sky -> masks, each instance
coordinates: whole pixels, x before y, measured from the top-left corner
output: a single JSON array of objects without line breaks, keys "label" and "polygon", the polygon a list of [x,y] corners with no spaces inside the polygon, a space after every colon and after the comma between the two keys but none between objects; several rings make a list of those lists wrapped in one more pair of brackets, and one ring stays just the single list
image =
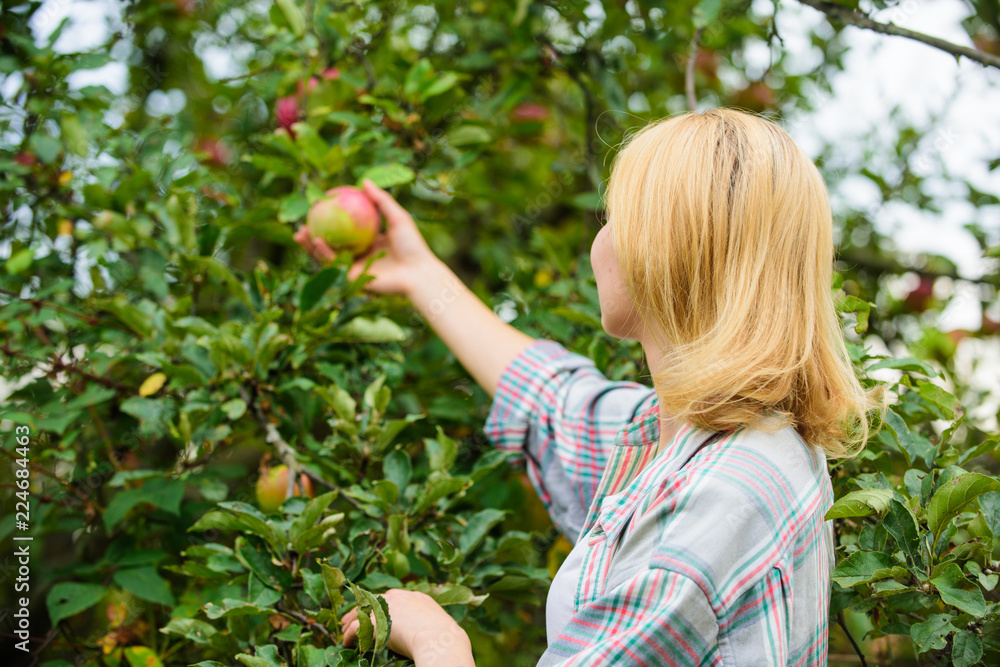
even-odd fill
[{"label": "sky", "polygon": [[[817,111],[785,118],[784,125],[804,150],[815,158],[825,144],[834,143],[833,165],[848,175],[864,165],[867,152],[878,154],[871,143],[892,145],[895,112],[921,126],[934,124],[918,150],[918,166],[929,176],[943,214],[921,212],[903,203],[880,205],[877,188],[862,176],[848,176],[831,191],[833,210],[867,209],[877,227],[892,238],[899,250],[909,253],[934,252],[954,260],[962,277],[976,278],[990,269],[977,244],[962,225],[975,221],[992,232],[992,243],[1000,243],[1000,206],[976,209],[966,202],[963,188],[952,180],[967,180],[980,190],[1000,195],[1000,169],[988,173],[985,164],[1000,155],[1000,73],[914,41],[846,27],[844,41],[849,46],[843,71],[833,77],[833,95],[816,94]],[[66,15],[75,23],[61,35],[56,48],[68,52],[84,50],[101,44],[118,18],[117,0],[47,0],[31,24],[36,39],[45,39]],[[873,18],[970,46],[970,41],[959,23],[971,12],[963,0],[904,0],[892,8],[874,13]],[[810,26],[833,33],[822,13],[788,0],[782,4],[776,21],[785,47],[804,73],[816,65],[823,56],[808,40]],[[961,352],[966,369],[1000,400],[1000,341],[972,341]],[[943,329],[978,328],[982,313],[976,298],[959,299],[941,315],[938,325]],[[114,62],[98,70],[74,74],[73,86],[101,83],[119,94],[125,89],[126,68]],[[767,45],[762,43],[747,52],[747,78],[762,76],[770,57]],[[210,71],[227,72],[232,68],[224,49],[206,50]],[[755,0],[753,10],[762,15],[772,14],[772,0]],[[182,104],[184,99],[164,94],[158,103],[166,107]],[[951,289],[975,296],[973,284],[958,282]],[[1000,303],[986,313],[1000,321]],[[982,410],[995,414],[997,406],[988,403]],[[0,83],[0,94],[14,82]]]}]

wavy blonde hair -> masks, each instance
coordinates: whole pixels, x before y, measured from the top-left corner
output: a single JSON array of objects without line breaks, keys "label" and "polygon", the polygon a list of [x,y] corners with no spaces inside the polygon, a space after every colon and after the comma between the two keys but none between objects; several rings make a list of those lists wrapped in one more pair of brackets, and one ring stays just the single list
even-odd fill
[{"label": "wavy blonde hair", "polygon": [[834,255],[831,213],[826,185],[812,161],[777,124],[760,117],[731,109],[715,109],[701,113],[688,113],[651,124],[634,135],[616,157],[606,195],[615,251],[625,283],[652,340],[663,350],[663,362],[650,370],[662,410],[675,418],[712,430],[728,430],[744,425],[769,431],[792,425],[805,441],[822,448],[829,457],[845,457],[857,454],[877,426],[869,420],[872,410],[884,414],[886,398],[881,388],[866,389],[857,378],[846,349],[843,328],[831,292]]}]

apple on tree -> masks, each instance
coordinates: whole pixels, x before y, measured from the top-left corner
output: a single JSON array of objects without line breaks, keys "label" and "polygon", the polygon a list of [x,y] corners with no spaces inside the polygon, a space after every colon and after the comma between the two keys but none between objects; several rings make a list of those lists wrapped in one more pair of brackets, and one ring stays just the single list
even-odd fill
[{"label": "apple on tree", "polygon": [[[259,477],[256,484],[256,496],[258,505],[263,512],[268,513],[276,512],[288,497],[289,468],[285,465],[269,467],[266,461],[262,461]],[[304,496],[311,499],[315,495],[311,479],[305,474],[301,474],[298,482],[293,485],[292,496]]]},{"label": "apple on tree", "polygon": [[341,186],[326,191],[327,197],[314,202],[307,214],[306,222],[310,235],[315,238],[323,239],[331,249],[347,249],[357,254],[364,253],[371,245],[379,229],[379,215],[374,205],[363,191],[353,186]]}]

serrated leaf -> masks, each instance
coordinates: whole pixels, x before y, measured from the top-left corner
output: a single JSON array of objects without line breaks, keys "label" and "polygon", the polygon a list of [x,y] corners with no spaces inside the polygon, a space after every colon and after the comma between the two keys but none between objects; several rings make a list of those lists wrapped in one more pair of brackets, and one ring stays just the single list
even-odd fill
[{"label": "serrated leaf", "polygon": [[847,494],[835,502],[824,516],[826,520],[844,518],[868,516],[875,513],[881,514],[889,510],[889,501],[893,498],[893,491],[884,489],[862,489]]},{"label": "serrated leaf", "polygon": [[952,662],[953,667],[970,667],[978,663],[983,656],[983,645],[981,639],[973,633],[966,630],[961,630],[953,637]]},{"label": "serrated leaf", "polygon": [[886,368],[921,373],[930,377],[937,377],[938,373],[933,367],[924,362],[912,357],[903,357],[901,358],[885,358],[870,366],[865,371],[869,372]]},{"label": "serrated leaf", "polygon": [[105,596],[106,588],[97,584],[70,582],[64,582],[54,585],[46,599],[46,603],[51,623],[54,627],[63,619],[69,618],[97,604]]},{"label": "serrated leaf", "polygon": [[984,493],[1000,491],[1000,481],[982,474],[969,472],[958,476],[943,483],[934,494],[927,506],[927,519],[929,528],[936,538],[952,516],[967,504]]},{"label": "serrated leaf", "polygon": [[305,27],[305,17],[295,0],[274,0],[286,18],[293,33],[296,37],[300,37],[304,33]]},{"label": "serrated leaf", "polygon": [[831,579],[845,587],[849,587],[862,583],[868,583],[885,579],[909,576],[908,570],[898,565],[889,554],[883,552],[865,551],[856,551],[843,561],[838,564],[831,575]]},{"label": "serrated leaf", "polygon": [[415,179],[415,175],[412,169],[402,164],[396,163],[372,167],[362,174],[358,181],[359,186],[366,179],[371,181],[381,188],[386,188],[411,182]]},{"label": "serrated leaf", "polygon": [[330,287],[343,280],[345,273],[342,267],[334,266],[323,269],[307,281],[300,292],[299,303],[299,309],[304,312],[310,310],[319,303]]},{"label": "serrated leaf", "polygon": [[910,635],[917,646],[919,652],[924,652],[936,649],[943,649],[947,643],[947,637],[958,629],[950,622],[955,618],[948,614],[933,614],[925,621],[912,625],[910,629]]},{"label": "serrated leaf", "polygon": [[986,602],[979,586],[966,577],[957,563],[949,563],[939,574],[931,579],[931,583],[937,588],[944,602],[977,617],[982,617],[987,611]]},{"label": "serrated leaf", "polygon": [[161,577],[154,566],[141,567],[116,571],[113,576],[113,580],[122,588],[143,599],[162,605],[173,606],[175,602],[167,581]]},{"label": "serrated leaf", "polygon": [[372,318],[364,317],[355,317],[331,333],[331,339],[340,341],[377,343],[398,342],[406,339],[405,333],[401,327],[389,318],[378,316]]}]

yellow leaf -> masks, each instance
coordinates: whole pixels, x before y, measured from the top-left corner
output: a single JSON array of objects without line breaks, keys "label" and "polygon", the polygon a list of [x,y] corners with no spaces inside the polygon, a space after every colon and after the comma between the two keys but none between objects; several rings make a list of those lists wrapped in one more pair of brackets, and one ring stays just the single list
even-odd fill
[{"label": "yellow leaf", "polygon": [[158,372],[148,377],[143,383],[139,389],[139,397],[148,397],[158,392],[162,387],[166,381],[167,377],[164,373]]},{"label": "yellow leaf", "polygon": [[73,234],[74,227],[73,222],[67,219],[63,219],[58,222],[57,233],[61,236],[68,236]]},{"label": "yellow leaf", "polygon": [[60,172],[59,179],[59,184],[64,186],[72,180],[73,176],[73,172],[70,171]]}]

